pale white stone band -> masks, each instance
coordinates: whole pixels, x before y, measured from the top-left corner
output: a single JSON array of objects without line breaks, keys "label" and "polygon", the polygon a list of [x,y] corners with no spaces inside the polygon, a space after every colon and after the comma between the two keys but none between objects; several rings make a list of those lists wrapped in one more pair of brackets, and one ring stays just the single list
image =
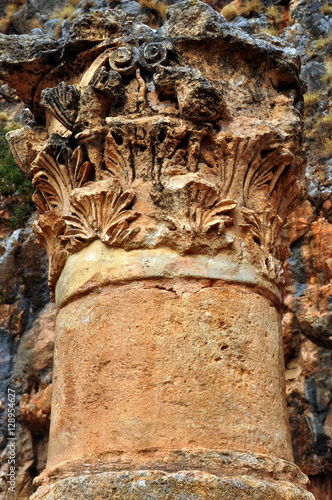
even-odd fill
[{"label": "pale white stone band", "polygon": [[113,283],[158,278],[189,278],[219,280],[248,286],[262,292],[275,303],[279,303],[281,299],[281,294],[278,288],[259,274],[255,268],[247,262],[238,260],[237,256],[225,255],[210,256],[206,255],[180,255],[169,248],[143,249],[128,251],[118,248],[111,248],[97,240],[68,258],[56,286],[55,299],[58,308],[60,308],[73,298],[94,288],[106,286]]}]

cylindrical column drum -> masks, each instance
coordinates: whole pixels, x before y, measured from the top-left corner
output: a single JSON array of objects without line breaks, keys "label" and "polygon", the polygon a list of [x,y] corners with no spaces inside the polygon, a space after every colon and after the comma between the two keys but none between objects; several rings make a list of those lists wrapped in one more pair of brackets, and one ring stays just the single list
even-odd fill
[{"label": "cylindrical column drum", "polygon": [[168,9],[163,27],[156,31],[115,9],[86,12],[71,22],[69,35],[57,42],[44,39],[22,45],[19,38],[5,38],[12,49],[0,58],[0,75],[32,109],[35,121],[25,128],[7,135],[17,162],[32,179],[39,216],[34,227],[38,240],[49,252],[49,284],[58,308],[56,332],[51,427],[47,468],[36,481],[34,500],[147,500],[312,500],[305,487],[307,479],[293,463],[285,400],[280,315],[282,306],[283,264],[289,252],[280,235],[287,216],[303,197],[304,158],[301,150],[302,102],[303,87],[297,55],[269,36],[250,36],[235,28],[204,2],[190,1],[176,2]]},{"label": "cylindrical column drum", "polygon": [[[55,347],[55,367],[53,387],[52,418],[48,465],[53,466],[63,461],[93,453],[106,454],[117,463],[121,454],[134,465],[141,455],[154,466],[167,465],[171,470],[178,466],[176,452],[183,449],[198,450],[203,456],[207,451],[224,450],[264,453],[291,460],[292,456],[284,395],[284,376],[280,316],[275,306],[257,291],[239,284],[189,277],[185,278],[152,278],[109,284],[69,298],[58,314]],[[63,273],[69,272],[68,282],[73,284],[74,275],[86,273],[89,262],[84,255],[97,252],[102,243],[95,243],[93,250],[85,249],[74,258],[80,269],[74,270],[70,258]]]},{"label": "cylindrical column drum", "polygon": [[[284,371],[280,316],[277,297],[257,284],[236,283],[211,277],[197,256],[184,258],[166,249],[130,253],[108,248],[102,243],[96,242],[67,260],[57,287],[58,306],[51,427],[47,474],[52,486],[42,486],[34,498],[51,500],[66,495],[71,499],[79,498],[82,490],[88,499],[112,491],[117,499],[165,498],[211,498],[308,499],[312,496],[303,490],[306,479],[291,462],[292,455],[284,393]],[[169,277],[171,260],[174,273],[180,260],[187,276]],[[159,269],[161,276],[150,276]],[[60,472],[62,479],[54,482]]]}]

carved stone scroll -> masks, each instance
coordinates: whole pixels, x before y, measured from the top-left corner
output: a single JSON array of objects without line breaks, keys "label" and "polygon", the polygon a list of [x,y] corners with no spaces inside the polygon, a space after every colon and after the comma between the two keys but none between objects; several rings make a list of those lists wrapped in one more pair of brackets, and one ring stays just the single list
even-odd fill
[{"label": "carved stone scroll", "polygon": [[[72,21],[68,38],[52,46],[46,43],[36,51],[3,56],[1,77],[14,86],[33,112],[36,122],[24,131],[7,134],[19,166],[29,175],[35,188],[34,199],[39,215],[34,227],[39,243],[46,248],[50,260],[49,283],[59,309],[51,432],[48,465],[34,499],[80,498],[83,485],[86,498],[107,498],[111,490],[118,499],[173,498],[244,498],[309,500],[304,477],[293,464],[283,391],[283,368],[279,311],[287,246],[279,237],[287,216],[304,195],[301,131],[302,86],[297,55],[270,35],[250,36],[230,25],[222,16],[200,1],[177,2],[168,9],[164,26],[156,31],[113,9],[82,14]],[[30,77],[32,87],[29,93],[18,85],[17,70],[22,67]],[[52,52],[55,63],[52,69],[46,64]]]},{"label": "carved stone scroll", "polygon": [[[170,18],[156,34],[134,23],[131,38],[126,38],[115,13],[110,16],[119,30],[117,39],[106,38],[98,51],[92,50],[82,53],[79,62],[66,69],[67,81],[62,80],[61,68],[56,68],[44,79],[46,86],[51,77],[55,85],[50,88],[41,88],[35,97],[37,108],[43,108],[49,131],[49,141],[29,165],[22,161],[20,166],[32,176],[36,191],[34,198],[42,220],[59,217],[58,231],[51,233],[56,242],[43,237],[40,241],[47,245],[51,260],[54,250],[67,256],[97,237],[110,247],[121,243],[126,250],[167,246],[183,254],[204,251],[214,254],[225,251],[243,255],[251,262],[273,262],[273,272],[262,265],[260,272],[278,286],[282,280],[280,260],[285,256],[279,236],[287,214],[301,198],[303,191],[301,180],[303,161],[299,147],[297,129],[300,118],[292,103],[302,94],[296,70],[296,59],[290,51],[274,45],[269,37],[253,39],[234,29],[214,13],[213,35],[202,28],[196,36],[188,29],[182,38],[166,34],[172,31]],[[93,229],[85,216],[85,237],[81,233],[79,246],[77,211],[83,216],[77,200],[84,200],[89,209],[117,196],[118,189],[132,193],[126,224],[126,236],[109,238],[109,216],[98,217],[98,230]],[[50,285],[53,290],[64,263],[56,259],[50,267]],[[250,73],[251,53],[257,53],[256,77]],[[25,150],[24,139],[18,147],[17,133],[12,133],[14,151]],[[95,16],[92,22],[96,33],[102,24],[101,16]],[[213,15],[201,6],[197,13],[201,19]],[[109,185],[109,195],[95,197],[96,190],[101,193],[105,185]],[[70,50],[80,52],[80,45],[70,41]],[[73,32],[79,28],[80,18],[73,22]],[[233,40],[230,46],[226,40],[229,32]],[[104,209],[100,206],[95,213],[101,213]],[[199,58],[196,49],[200,45]]]}]

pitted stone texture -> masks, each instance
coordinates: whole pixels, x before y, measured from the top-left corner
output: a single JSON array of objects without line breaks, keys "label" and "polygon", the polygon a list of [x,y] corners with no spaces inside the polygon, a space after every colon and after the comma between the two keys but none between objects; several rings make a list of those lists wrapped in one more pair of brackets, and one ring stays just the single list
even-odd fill
[{"label": "pitted stone texture", "polygon": [[308,479],[295,464],[289,461],[263,454],[242,452],[200,449],[158,450],[152,449],[137,453],[120,453],[116,451],[112,453],[104,453],[100,456],[89,455],[85,458],[83,464],[81,458],[70,460],[48,468],[35,479],[35,486],[48,485],[66,478],[83,475],[90,476],[107,472],[111,473],[136,470],[138,462],[140,466],[140,470],[151,471],[158,469],[158,462],[163,464],[159,468],[168,473],[178,471],[190,471],[195,470],[212,474],[218,477],[228,477],[251,476],[261,479],[272,480],[278,482],[290,482],[302,488],[308,485]]},{"label": "pitted stone texture", "polygon": [[161,471],[136,471],[138,472],[105,473],[93,476],[84,475],[63,479],[52,485],[41,488],[32,496],[30,500],[106,500],[110,499],[119,500],[236,500],[314,500],[313,495],[292,484],[280,481],[265,480],[244,476],[221,478],[211,474],[199,471],[181,471],[174,473],[168,473]]},{"label": "pitted stone texture", "polygon": [[77,457],[116,451],[137,453],[137,464],[144,460],[145,455],[139,455],[139,450],[161,450],[157,463],[161,465],[163,452],[181,448],[227,449],[270,454],[292,460],[291,446],[287,425],[287,411],[282,397],[283,385],[283,355],[281,347],[279,314],[267,299],[254,292],[235,285],[213,286],[213,280],[148,280],[98,289],[67,304],[58,312],[55,351],[56,373],[53,384],[52,411],[48,467]]},{"label": "pitted stone texture", "polygon": [[215,256],[203,255],[181,255],[169,248],[164,248],[126,251],[122,249],[109,247],[98,240],[68,258],[57,284],[55,296],[58,309],[78,296],[112,284],[155,278],[170,279],[201,279],[214,280],[216,286],[222,281],[244,285],[256,290],[262,294],[278,307],[282,297],[278,288],[274,286],[257,272],[256,268],[244,259],[239,261],[233,253]]},{"label": "pitted stone texture", "polygon": [[[33,133],[9,134],[16,160],[32,178],[39,217],[34,229],[50,257],[50,284],[53,290],[69,257],[98,242],[122,253],[138,252],[170,250],[178,259],[170,274],[149,274],[149,262],[140,258],[133,262],[134,274],[124,272],[120,283],[100,283],[89,288],[89,278],[63,302],[57,321],[54,386],[48,468],[80,457],[83,465],[87,456],[134,456],[129,469],[138,470],[150,454],[157,460],[148,467],[162,469],[165,463],[174,470],[182,470],[180,463],[168,459],[171,451],[187,448],[193,451],[224,449],[262,453],[292,459],[283,391],[283,363],[278,310],[270,301],[271,287],[282,287],[282,263],[288,252],[279,235],[286,217],[303,195],[303,158],[300,141],[302,90],[297,54],[267,36],[251,37],[233,28],[209,6],[196,1],[185,1],[170,7],[164,27],[156,32],[120,12],[92,12],[78,16],[71,26],[67,39],[55,43],[43,39],[35,44],[32,38],[1,40],[0,76],[15,88],[34,114]],[[234,263],[234,278],[226,287],[220,274],[193,272],[184,279],[183,267],[212,259]],[[246,484],[239,480],[222,479],[226,497],[263,498],[264,480],[249,479]],[[164,490],[150,482],[153,495],[176,498],[177,482],[167,485]],[[188,481],[178,498],[200,495],[198,481]],[[260,278],[244,283],[238,279],[241,270],[255,270]],[[301,498],[296,486],[286,486],[289,498]],[[203,494],[213,499],[205,469]],[[83,275],[90,261],[74,262]],[[122,489],[130,499],[125,474]],[[272,286],[261,286],[265,279]]]},{"label": "pitted stone texture", "polygon": [[[50,284],[53,291],[68,257],[97,239],[112,248],[118,247],[127,251],[168,247],[182,255],[234,256],[235,261],[242,260],[255,267],[261,281],[266,280],[275,288],[283,284],[282,263],[288,252],[280,238],[280,232],[287,215],[299,201],[303,192],[302,174],[304,162],[300,144],[302,86],[299,76],[299,61],[294,50],[264,35],[252,37],[233,27],[220,15],[205,3],[184,1],[168,8],[165,25],[156,31],[137,22],[133,17],[118,11],[94,12],[80,15],[72,22],[68,39],[57,42],[33,43],[33,38],[10,38],[12,50],[8,52],[8,41],[1,40],[0,76],[17,89],[18,93],[31,108],[40,127],[33,127],[32,132],[13,132],[8,135],[15,157],[23,170],[29,174],[36,190],[34,197],[40,216],[35,228],[40,244],[47,248],[50,260]],[[46,141],[41,132],[42,127],[49,134]],[[22,72],[27,74],[29,85],[22,76]]]}]

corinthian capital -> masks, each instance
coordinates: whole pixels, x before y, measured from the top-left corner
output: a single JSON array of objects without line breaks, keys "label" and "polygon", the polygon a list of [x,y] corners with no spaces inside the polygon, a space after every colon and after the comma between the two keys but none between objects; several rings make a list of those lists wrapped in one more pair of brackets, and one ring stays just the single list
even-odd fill
[{"label": "corinthian capital", "polygon": [[[299,63],[295,54],[270,35],[250,36],[233,27],[222,17],[205,4],[184,1],[169,7],[165,25],[157,31],[137,22],[129,15],[114,11],[81,15],[72,23],[69,37],[62,43],[45,41],[37,46],[26,36],[26,50],[2,51],[2,78],[17,88],[19,94],[33,112],[35,121],[25,128],[10,133],[8,137],[17,162],[30,177],[35,188],[34,198],[39,214],[35,229],[40,243],[46,247],[50,260],[50,285],[53,290],[68,257],[97,239],[110,247],[119,247],[127,252],[142,249],[166,248],[180,257],[206,256],[211,263],[228,260],[255,270],[260,280],[276,292],[282,280],[282,261],[287,253],[279,237],[285,218],[302,196],[303,159],[300,152],[301,108],[301,83],[298,76]],[[29,92],[20,82],[24,75],[29,81]],[[12,36],[11,47],[19,42]],[[233,279],[222,274],[218,278]]]}]

